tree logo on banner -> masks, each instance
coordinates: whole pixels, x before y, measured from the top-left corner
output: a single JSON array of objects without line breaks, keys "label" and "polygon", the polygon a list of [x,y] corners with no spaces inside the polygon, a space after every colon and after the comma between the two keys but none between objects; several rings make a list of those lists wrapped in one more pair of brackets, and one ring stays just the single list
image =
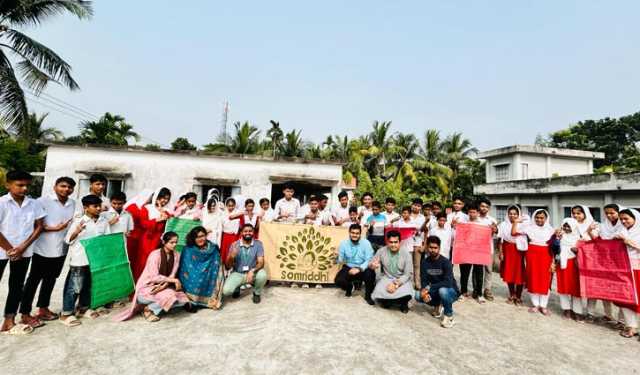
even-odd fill
[{"label": "tree logo on banner", "polygon": [[285,237],[285,240],[279,248],[279,254],[275,257],[281,261],[280,268],[289,270],[306,272],[318,270],[319,271],[326,271],[330,269],[335,260],[335,247],[331,247],[331,238],[325,237],[318,231],[312,227],[301,230],[297,234]]}]

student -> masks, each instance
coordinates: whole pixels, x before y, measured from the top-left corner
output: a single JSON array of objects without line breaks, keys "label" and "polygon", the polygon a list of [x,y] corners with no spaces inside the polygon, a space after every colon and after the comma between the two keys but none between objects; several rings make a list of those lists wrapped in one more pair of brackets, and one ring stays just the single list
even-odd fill
[{"label": "student", "polygon": [[363,227],[366,223],[368,218],[372,213],[372,208],[373,196],[371,192],[366,192],[361,196],[361,201],[362,205],[358,208],[358,212],[361,226],[362,225]]},{"label": "student", "polygon": [[[572,216],[576,221],[578,226],[578,230],[581,240],[589,241],[595,238],[599,237],[598,223],[594,221],[591,213],[588,207],[584,205],[576,205],[571,208]],[[589,323],[593,323],[601,320],[606,323],[616,323],[615,319],[613,319],[612,304],[610,301],[602,301],[604,309],[604,316],[600,318],[596,318],[595,314],[596,306],[598,300],[592,299],[585,299],[587,307],[585,321]]]},{"label": "student", "polygon": [[[494,237],[498,232],[497,220],[489,215],[491,204],[490,199],[483,197],[478,200],[479,216],[479,222],[492,228]],[[484,298],[489,301],[493,301],[494,297],[491,289],[492,287],[492,274],[494,250],[494,241],[492,236],[491,246],[492,264],[484,266],[484,276],[483,280],[484,292]]]},{"label": "student", "polygon": [[165,230],[166,221],[173,215],[167,209],[171,196],[171,192],[168,188],[164,187],[157,190],[151,199],[151,203],[144,206],[140,212],[140,225],[143,229],[143,235],[140,242],[136,259],[136,263],[133,268],[133,273],[134,281],[136,281],[142,273],[147,262],[148,255],[159,247],[161,242],[161,237]]},{"label": "student", "polygon": [[100,198],[95,195],[88,195],[82,198],[82,204],[85,212],[83,216],[75,219],[66,236],[65,240],[69,247],[69,271],[66,278],[63,293],[63,307],[60,319],[61,323],[69,327],[77,326],[82,323],[77,319],[87,313],[92,320],[99,316],[98,312],[89,309],[91,300],[91,275],[87,256],[81,240],[88,239],[110,233],[109,223],[105,218],[100,216],[103,204]]},{"label": "student", "polygon": [[318,194],[319,201],[318,202],[320,214],[321,221],[321,225],[329,226],[334,225],[332,215],[329,209],[327,208],[328,204],[328,197],[324,194]]},{"label": "student", "polygon": [[110,227],[110,233],[123,233],[127,238],[134,228],[133,216],[127,211],[123,209],[126,201],[126,194],[122,192],[117,192],[112,194],[110,202],[110,207],[107,212],[103,212],[100,214],[108,220]]},{"label": "student", "polygon": [[414,276],[412,275],[413,269],[412,258],[409,252],[401,248],[400,244],[401,240],[401,234],[396,230],[390,230],[386,235],[387,245],[380,248],[372,259],[369,264],[369,268],[375,271],[379,276],[371,297],[385,308],[389,308],[393,305],[398,305],[402,313],[408,313],[409,309],[408,304],[412,297],[413,293],[412,281]]},{"label": "student", "polygon": [[[470,297],[467,291],[469,277],[471,273],[473,291],[471,297],[481,304],[485,303],[486,301],[483,295],[483,281],[484,265],[478,264],[460,264],[461,282],[461,291],[466,298]],[[468,223],[473,223],[479,225],[487,225],[480,218],[480,212],[477,203],[472,203],[467,207]]]},{"label": "student", "polygon": [[512,226],[521,216],[521,208],[517,205],[512,205],[507,208],[507,219],[501,223],[498,229],[499,246],[500,274],[503,280],[508,285],[509,296],[506,302],[518,306],[522,305],[522,293],[525,281],[525,253],[528,247],[528,242],[525,235],[512,235]]},{"label": "student", "polygon": [[367,222],[365,228],[368,234],[367,238],[372,245],[374,249],[374,251],[384,246],[385,244],[385,227],[389,225],[386,215],[385,217],[381,212],[381,205],[377,200],[372,203],[372,214],[367,218]]},{"label": "student", "polygon": [[585,322],[582,313],[583,308],[582,304],[579,277],[579,271],[576,256],[577,250],[576,245],[580,238],[577,221],[571,218],[565,218],[560,228],[556,233],[556,244],[560,249],[559,255],[556,266],[557,274],[557,292],[559,295],[561,307],[563,311],[563,317],[567,319],[573,319],[579,322]]},{"label": "student", "polygon": [[253,233],[254,229],[251,224],[244,224],[241,230],[241,235],[240,239],[233,243],[225,263],[226,267],[232,271],[225,282],[223,289],[223,295],[227,297],[233,295],[234,298],[238,298],[240,294],[238,288],[242,285],[249,284],[253,284],[253,303],[257,304],[261,302],[261,297],[263,289],[267,281],[267,274],[264,268],[264,249],[261,241],[254,239]]},{"label": "student", "polygon": [[24,287],[20,311],[22,315],[22,322],[27,324],[34,323],[31,314],[33,301],[39,284],[40,290],[37,304],[38,310],[35,319],[42,321],[50,321],[58,319],[58,315],[49,309],[51,295],[57,279],[60,275],[65,261],[67,249],[64,240],[69,226],[74,217],[75,211],[75,201],[69,197],[74,191],[76,184],[74,180],[68,177],[60,177],[54,183],[53,194],[43,196],[37,200],[46,215],[43,221],[43,231],[33,245],[34,253],[32,257],[31,268]]},{"label": "student", "polygon": [[440,239],[435,236],[429,236],[426,241],[427,252],[428,256],[424,257],[421,262],[421,285],[420,290],[415,293],[416,302],[425,303],[435,307],[434,317],[440,316],[439,306],[443,307],[441,326],[445,328],[452,328],[455,323],[453,316],[453,304],[458,298],[460,294],[453,272],[453,267],[450,261],[446,258],[440,255]]},{"label": "student", "polygon": [[525,284],[530,295],[532,304],[528,311],[531,313],[539,312],[546,316],[550,314],[547,308],[552,277],[555,267],[553,263],[553,256],[550,245],[550,241],[555,233],[555,231],[549,223],[549,215],[547,211],[543,209],[539,209],[534,212],[533,217],[533,223],[520,226],[523,220],[521,218],[515,221],[512,225],[512,236],[524,234],[528,237],[529,243],[525,258],[526,264],[526,280]]},{"label": "student", "polygon": [[349,238],[342,241],[339,246],[339,254],[337,263],[342,265],[340,270],[335,277],[335,284],[345,291],[345,297],[351,297],[354,286],[354,281],[360,281],[365,283],[365,301],[370,305],[376,305],[371,296],[374,289],[376,276],[374,271],[368,267],[373,255],[373,249],[369,241],[361,238],[362,231],[360,224],[352,224],[349,230]]},{"label": "student", "polygon": [[314,225],[318,226],[322,225],[322,213],[319,208],[319,198],[314,195],[309,198],[308,207],[305,212],[301,219],[303,224]]},{"label": "student", "polygon": [[432,201],[431,204],[431,212],[434,217],[438,215],[443,212],[442,209],[442,205],[440,202],[436,201]]},{"label": "student", "polygon": [[432,227],[429,231],[429,236],[435,236],[439,238],[441,243],[440,250],[440,255],[448,259],[451,259],[451,251],[453,243],[453,231],[447,223],[447,219],[446,214],[440,212],[434,221],[436,222],[436,226]]},{"label": "student", "polygon": [[140,248],[145,231],[141,223],[141,216],[143,208],[151,202],[154,192],[150,189],[144,189],[125,204],[123,208],[129,213],[133,221],[133,228],[130,232],[127,238],[127,251],[132,271],[136,269],[142,269],[143,265],[139,259],[141,252]]},{"label": "student", "polygon": [[285,196],[277,201],[274,209],[276,217],[275,221],[285,222],[290,223],[294,223],[298,217],[300,209],[300,204],[299,200],[293,197],[294,193],[294,189],[292,185],[288,184],[285,184],[283,190],[283,195]]},{"label": "student", "polygon": [[616,238],[616,235],[623,231],[624,227],[622,223],[619,219],[619,212],[626,208],[616,204],[608,204],[603,207],[606,218],[599,227],[598,233],[601,239],[612,239]]},{"label": "student", "polygon": [[387,197],[385,201],[385,210],[383,214],[386,218],[388,223],[392,224],[400,219],[400,215],[396,212],[395,213],[396,201],[393,197]]},{"label": "student", "polygon": [[[397,228],[406,228],[413,229],[413,233],[408,237],[401,239],[401,247],[410,253],[414,252],[413,251],[414,239],[416,229],[415,222],[411,218],[411,206],[406,206],[401,209],[401,215],[400,219],[392,224],[392,227]],[[419,279],[416,278],[416,265],[414,262],[414,283],[416,290],[419,289]]]},{"label": "student", "polygon": [[432,213],[432,207],[430,202],[427,202],[423,204],[422,209],[422,213],[425,218],[425,221],[421,229],[423,233],[428,234],[428,232],[429,228],[433,225],[431,223],[436,220]]},{"label": "student", "polygon": [[358,213],[358,208],[354,206],[350,206],[348,210],[349,217],[348,220],[342,222],[341,226],[349,228],[351,225],[355,224],[359,224]]},{"label": "student", "polygon": [[196,220],[201,220],[202,214],[202,207],[198,204],[197,199],[197,194],[193,192],[189,192],[182,196],[179,202],[177,203],[175,211],[174,216],[181,219]]},{"label": "student", "polygon": [[[93,194],[99,197],[102,201],[102,206],[101,210],[106,212],[109,208],[109,201],[105,194],[107,186],[107,179],[104,175],[100,174],[91,174],[89,181],[90,182],[89,189],[89,195]],[[80,211],[80,216],[82,216],[84,212],[83,213],[82,207],[77,207]]]},{"label": "student", "polygon": [[202,225],[207,232],[207,240],[220,247],[222,232],[222,224],[224,212],[222,208],[218,207],[218,201],[214,198],[209,198],[203,211],[202,218]]},{"label": "student", "polygon": [[[344,224],[350,221],[350,213],[349,215],[350,210],[349,201],[347,192],[341,191],[338,195],[338,199],[339,203],[338,207],[334,207],[332,210],[332,217],[335,225],[340,226],[349,226]],[[357,214],[357,207],[356,212]]]},{"label": "student", "polygon": [[233,198],[228,198],[225,202],[225,211],[222,217],[222,230],[220,251],[223,262],[226,260],[231,244],[239,239],[240,223],[240,217],[244,215],[244,212],[240,210],[236,210],[236,200]]},{"label": "student", "polygon": [[25,278],[33,252],[32,244],[39,236],[43,229],[43,219],[46,214],[41,205],[35,200],[27,196],[27,191],[33,179],[29,173],[22,171],[11,171],[6,174],[6,188],[9,192],[0,198],[0,280],[5,269],[9,264],[9,273],[8,291],[4,311],[4,319],[0,332],[15,335],[28,334],[32,332],[34,327],[41,326],[42,322],[35,318],[31,319],[28,315],[24,317],[28,324],[15,324],[15,317],[22,299]]},{"label": "student", "polygon": [[245,224],[251,224],[254,229],[254,238],[258,238],[259,227],[260,223],[260,217],[254,212],[255,202],[250,198],[245,200],[244,206],[245,210],[240,218],[239,224],[241,229]]},{"label": "student", "polygon": [[269,199],[265,198],[261,198],[259,201],[260,209],[258,216],[260,217],[260,221],[263,222],[271,222],[275,220],[274,210],[271,208]]},{"label": "student", "polygon": [[[640,212],[634,209],[624,209],[619,212],[619,217],[625,229],[616,235],[616,238],[623,240],[627,248],[634,276],[635,285],[636,299],[640,302]],[[620,304],[625,320],[625,327],[619,334],[626,338],[631,338],[636,334],[638,326],[638,317],[640,313],[640,304],[632,305],[624,305]]]}]

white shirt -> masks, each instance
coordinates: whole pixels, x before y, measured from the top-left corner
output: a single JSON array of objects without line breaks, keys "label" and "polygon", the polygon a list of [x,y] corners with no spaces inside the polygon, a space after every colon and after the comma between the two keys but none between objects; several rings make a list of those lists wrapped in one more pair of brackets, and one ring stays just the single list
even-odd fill
[{"label": "white shirt", "polygon": [[367,220],[369,216],[373,214],[372,208],[366,208],[365,206],[362,206],[358,207],[358,214],[361,215],[361,225],[363,225],[363,226],[367,224]]},{"label": "white shirt", "polygon": [[281,198],[281,199],[277,201],[274,209],[275,213],[275,218],[277,221],[277,217],[284,214],[288,214],[288,217],[279,219],[279,221],[290,222],[295,222],[298,217],[298,214],[300,210],[300,203],[298,199],[294,198],[287,200],[285,198]]},{"label": "white shirt", "polygon": [[441,242],[440,250],[441,248],[440,254],[448,259],[450,254],[451,248],[453,235],[453,231],[450,226],[445,224],[444,228],[440,228],[437,224],[435,228],[430,229],[430,236],[435,236],[439,238]]},{"label": "white shirt", "polygon": [[264,222],[271,222],[275,220],[275,211],[271,208],[269,207],[266,211],[262,209],[260,209],[261,217],[261,221]]},{"label": "white shirt", "polygon": [[459,223],[464,223],[468,222],[468,215],[461,211],[457,211],[459,212],[451,212],[451,213],[447,215],[447,223],[450,224],[452,223],[454,219],[457,219],[458,224]]},{"label": "white shirt", "polygon": [[421,213],[414,217],[412,214],[411,219],[413,223],[414,221],[414,224],[417,230],[416,234],[414,237],[414,246],[422,246],[424,238],[424,234],[422,231],[422,227],[424,224],[426,220],[425,216]]},{"label": "white shirt", "polygon": [[224,214],[222,221],[222,229],[224,233],[235,234],[239,233],[240,225],[240,219],[239,217],[235,219],[230,219],[230,215],[235,214],[238,212],[236,211],[229,213],[227,210]]},{"label": "white shirt", "polygon": [[[107,219],[101,216],[100,215],[96,221],[85,215],[80,218],[76,218],[70,228],[65,238],[65,242],[69,244],[69,265],[77,267],[90,265],[84,248],[84,247],[79,240],[87,239],[110,233],[110,226]],[[73,241],[69,240],[71,236],[81,224],[86,224],[84,229]]]},{"label": "white shirt", "polygon": [[253,225],[254,229],[256,227],[258,220],[258,215],[254,213],[250,219],[248,215],[243,215],[243,219],[245,224],[249,224]]},{"label": "white shirt", "polygon": [[331,209],[331,214],[335,220],[340,220],[349,221],[349,207],[348,205],[345,207],[339,206]]},{"label": "white shirt", "polygon": [[[44,219],[44,225],[49,227],[56,226],[69,221],[74,218],[76,202],[69,197],[63,205],[60,201],[55,193],[50,195],[41,197],[37,200],[43,209],[46,215]],[[64,240],[70,225],[62,231],[43,231],[39,237],[34,243],[34,253],[47,258],[61,257],[65,255],[67,251]]]},{"label": "white shirt", "polygon": [[392,223],[395,219],[400,217],[400,216],[397,212],[393,211],[390,213],[389,213],[386,211],[385,211],[381,214],[383,215],[387,218],[387,222],[390,223]]},{"label": "white shirt", "polygon": [[[34,230],[35,221],[42,218],[46,215],[41,205],[35,200],[29,197],[25,197],[20,207],[9,193],[0,198],[0,231],[10,244],[15,247],[20,245],[31,236]],[[33,245],[26,249],[22,255],[23,259],[33,256]],[[8,259],[5,249],[0,248],[0,260]]]},{"label": "white shirt", "polygon": [[126,235],[134,229],[134,224],[133,219],[131,215],[128,211],[124,210],[119,214],[112,208],[109,208],[109,210],[105,212],[101,213],[101,216],[110,221],[119,215],[118,221],[110,226],[110,233],[123,233]]},{"label": "white shirt", "polygon": [[[84,208],[81,202],[82,197],[79,197],[74,217],[76,218],[80,218],[85,215],[84,214]],[[100,198],[102,201],[101,205],[103,213],[107,211],[111,208],[110,204],[110,200],[105,196],[101,194]],[[96,195],[94,194],[90,192],[86,195]]]},{"label": "white shirt", "polygon": [[[315,219],[311,219],[307,218],[304,219],[304,224],[316,225],[318,226],[323,225],[323,212],[318,209],[316,212],[316,216]],[[309,208],[309,210],[305,215],[311,214],[311,210]]]},{"label": "white shirt", "polygon": [[[415,228],[415,222],[410,218],[408,222],[401,218],[391,225],[395,228]],[[415,240],[414,236],[413,236],[401,241],[401,248],[413,254]]]}]

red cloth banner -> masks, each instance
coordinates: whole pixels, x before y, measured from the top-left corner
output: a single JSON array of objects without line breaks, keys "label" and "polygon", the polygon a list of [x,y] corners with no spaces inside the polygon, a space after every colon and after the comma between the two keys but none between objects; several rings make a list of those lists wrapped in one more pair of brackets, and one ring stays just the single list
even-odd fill
[{"label": "red cloth banner", "polygon": [[413,237],[416,232],[416,228],[398,228],[389,226],[385,228],[385,239],[387,232],[394,230],[392,231],[398,231],[400,234],[401,241],[402,241],[411,237]]},{"label": "red cloth banner", "polygon": [[577,244],[581,294],[584,298],[599,299],[634,305],[638,304],[633,274],[626,246],[621,240],[609,240],[598,239],[591,241],[581,241]]},{"label": "red cloth banner", "polygon": [[470,223],[458,223],[455,227],[455,235],[453,249],[453,264],[479,264],[488,265],[492,264],[492,228],[488,226]]}]

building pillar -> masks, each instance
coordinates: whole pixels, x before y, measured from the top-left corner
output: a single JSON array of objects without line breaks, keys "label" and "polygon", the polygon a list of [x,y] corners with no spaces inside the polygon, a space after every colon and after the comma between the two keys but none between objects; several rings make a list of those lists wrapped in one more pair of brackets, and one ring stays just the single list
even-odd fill
[{"label": "building pillar", "polygon": [[605,205],[609,204],[614,203],[613,200],[613,194],[608,192],[604,194],[603,203],[603,205]]},{"label": "building pillar", "polygon": [[557,227],[560,223],[562,219],[561,217],[559,203],[558,195],[554,193],[551,197],[551,204],[550,211],[552,226]]},{"label": "building pillar", "polygon": [[519,153],[515,153],[513,157],[513,167],[511,170],[511,179],[514,180],[520,180],[522,179],[521,172],[521,156]]},{"label": "building pillar", "polygon": [[516,204],[520,204],[520,197],[519,195],[515,195],[513,199],[514,199],[514,203]]},{"label": "building pillar", "polygon": [[552,176],[551,167],[551,156],[546,156],[545,172],[545,176],[546,178],[550,178]]}]

